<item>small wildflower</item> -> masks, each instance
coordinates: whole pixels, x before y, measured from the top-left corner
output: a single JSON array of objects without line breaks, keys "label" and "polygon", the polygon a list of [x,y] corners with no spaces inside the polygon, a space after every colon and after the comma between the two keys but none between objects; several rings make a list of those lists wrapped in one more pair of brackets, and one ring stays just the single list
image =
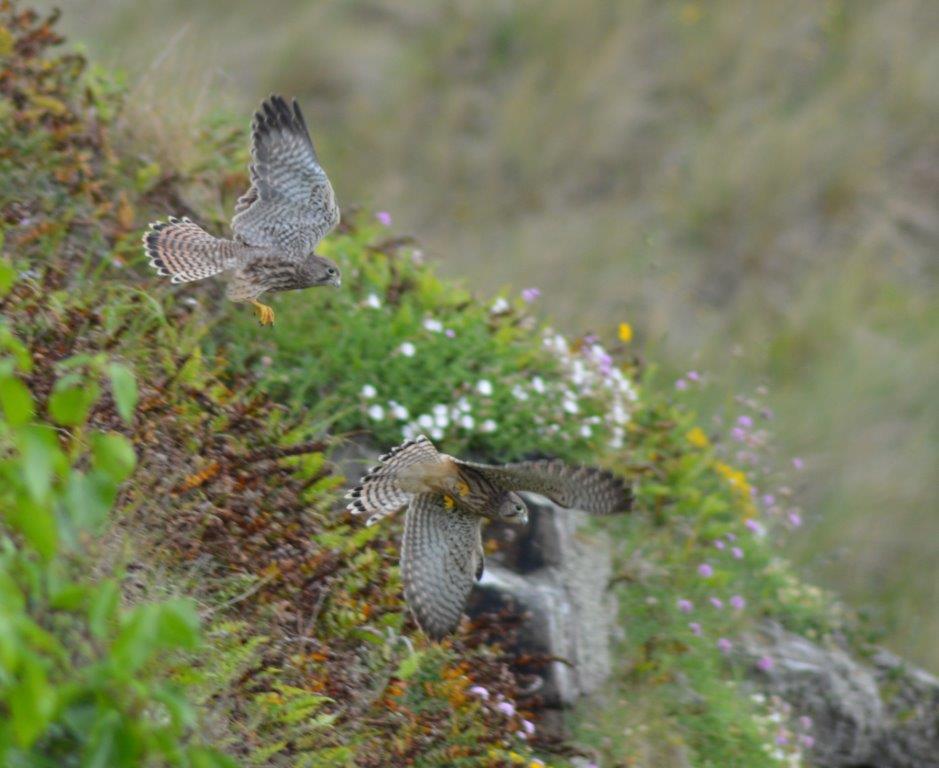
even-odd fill
[{"label": "small wildflower", "polygon": [[432,416],[428,414],[423,414],[417,418],[419,426],[427,430],[428,430],[434,427],[434,420]]},{"label": "small wildflower", "polygon": [[540,394],[544,394],[546,390],[545,384],[543,380],[540,376],[536,376],[532,378],[531,384],[532,388],[536,393]]},{"label": "small wildflower", "polygon": [[726,546],[725,542],[721,540],[718,540],[714,541],[714,546],[719,550],[724,550]]},{"label": "small wildflower", "polygon": [[740,442],[744,442],[746,438],[746,432],[742,428],[738,427],[734,427],[731,431],[731,436],[735,441]]},{"label": "small wildflower", "polygon": [[696,383],[701,380],[701,376],[699,372],[695,370],[692,370],[687,373],[685,377],[688,380]]},{"label": "small wildflower", "polygon": [[804,730],[810,730],[813,726],[813,721],[811,717],[803,715],[799,717],[798,722],[800,727]]},{"label": "small wildflower", "polygon": [[722,609],[724,604],[720,598],[711,596],[709,599],[710,604],[717,609]]},{"label": "small wildflower", "polygon": [[706,563],[701,563],[698,567],[697,571],[700,576],[704,578],[708,578],[712,576],[714,572],[713,568],[710,564]]},{"label": "small wildflower", "polygon": [[562,403],[563,409],[568,413],[572,414],[576,414],[580,411],[578,403],[574,399],[570,398],[565,398]]},{"label": "small wildflower", "polygon": [[699,622],[691,622],[688,626],[693,635],[697,636],[701,636],[702,632],[702,628]]},{"label": "small wildflower", "polygon": [[734,546],[731,551],[734,558],[740,560],[744,558],[744,553],[742,549],[738,546]]},{"label": "small wildflower", "polygon": [[588,424],[583,424],[580,428],[579,432],[582,437],[587,438],[591,437],[592,433],[592,427]]},{"label": "small wildflower", "polygon": [[628,343],[633,339],[633,331],[632,327],[629,323],[623,322],[619,324],[618,331],[618,337],[621,342]]},{"label": "small wildflower", "polygon": [[523,300],[527,303],[532,303],[540,297],[541,293],[540,289],[534,287],[522,289],[521,295]]},{"label": "small wildflower", "polygon": [[732,542],[736,541],[736,535],[731,532],[727,532],[729,533],[725,534],[725,539],[729,542],[733,543]]},{"label": "small wildflower", "polygon": [[475,426],[475,420],[470,414],[465,414],[460,417],[459,423],[461,427],[468,430],[472,430]]},{"label": "small wildflower", "polygon": [[745,429],[750,429],[753,425],[753,421],[751,417],[747,415],[741,415],[737,420],[737,425]]},{"label": "small wildflower", "polygon": [[772,507],[775,503],[775,499],[774,495],[770,494],[763,494],[762,501],[765,507]]},{"label": "small wildflower", "polygon": [[399,352],[406,357],[413,357],[416,352],[416,348],[414,344],[410,342],[403,342],[399,347]]},{"label": "small wildflower", "polygon": [[469,688],[468,691],[469,694],[475,696],[484,700],[488,700],[490,695],[488,690],[482,686],[476,685]]},{"label": "small wildflower", "polygon": [[791,525],[796,528],[802,526],[802,520],[801,516],[798,511],[793,510],[788,513],[788,519]]},{"label": "small wildflower", "polygon": [[685,436],[687,441],[692,445],[699,448],[705,448],[709,446],[710,442],[707,436],[701,428],[696,426],[687,432]]},{"label": "small wildflower", "polygon": [[694,608],[693,604],[690,600],[686,599],[679,599],[677,602],[677,606],[680,611],[684,613],[690,613]]},{"label": "small wildflower", "polygon": [[385,413],[384,409],[381,405],[375,404],[368,408],[367,412],[370,418],[376,421],[380,421],[384,419]]},{"label": "small wildflower", "polygon": [[530,736],[534,734],[536,729],[533,723],[527,720],[523,719],[521,722],[522,727],[526,734]]},{"label": "small wildflower", "polygon": [[771,670],[774,666],[774,662],[772,658],[768,656],[762,656],[757,662],[757,668],[765,672]]},{"label": "small wildflower", "polygon": [[444,333],[447,338],[453,338],[457,335],[453,329],[448,328],[446,329],[445,329]]},{"label": "small wildflower", "polygon": [[399,421],[405,421],[409,419],[410,415],[408,409],[404,406],[391,400],[389,403],[389,409],[392,416]]},{"label": "small wildflower", "polygon": [[376,213],[375,216],[376,220],[383,226],[387,227],[391,225],[392,221],[392,218],[389,212],[383,210]]},{"label": "small wildflower", "polygon": [[497,427],[497,423],[491,419],[487,419],[481,424],[480,428],[482,432],[487,433],[491,433],[496,431]]},{"label": "small wildflower", "polygon": [[379,309],[383,306],[380,297],[375,293],[370,293],[366,298],[364,304],[368,307],[375,309]]},{"label": "small wildflower", "polygon": [[375,397],[377,393],[376,389],[373,385],[369,384],[365,384],[360,391],[361,396],[366,399],[370,399]]},{"label": "small wildflower", "polygon": [[441,440],[444,436],[444,432],[442,428],[434,426],[430,431],[430,435],[432,439],[437,440]]},{"label": "small wildflower", "polygon": [[792,458],[792,466],[798,471],[803,470],[805,465],[803,459],[799,457]]},{"label": "small wildflower", "polygon": [[272,366],[273,360],[271,356],[266,355],[261,358],[261,362],[263,366],[268,367]]},{"label": "small wildflower", "polygon": [[718,639],[716,644],[719,650],[724,654],[729,653],[732,648],[732,643],[728,638],[722,637]]},{"label": "small wildflower", "polygon": [[508,717],[513,717],[516,713],[516,709],[513,704],[507,701],[501,701],[496,705],[496,709],[504,714]]},{"label": "small wildflower", "polygon": [[545,768],[545,763],[537,758],[533,758],[529,764],[528,768]]},{"label": "small wildflower", "polygon": [[426,318],[423,322],[423,327],[427,330],[435,333],[439,333],[443,330],[443,326],[441,322],[434,318]]},{"label": "small wildflower", "polygon": [[764,530],[761,524],[757,521],[751,518],[747,518],[744,522],[745,527],[749,530],[755,534],[761,534]]},{"label": "small wildflower", "polygon": [[476,388],[477,392],[484,396],[488,396],[492,395],[493,391],[493,387],[490,381],[483,379],[477,383]]},{"label": "small wildflower", "polygon": [[731,597],[729,602],[732,608],[739,611],[744,609],[746,605],[746,601],[741,595],[735,595]]},{"label": "small wildflower", "polygon": [[814,737],[808,734],[802,734],[799,738],[800,743],[807,749],[811,749],[814,747],[815,741]]},{"label": "small wildflower", "polygon": [[512,394],[514,398],[520,401],[526,401],[529,399],[529,395],[525,390],[520,384],[513,385]]},{"label": "small wildflower", "polygon": [[783,731],[779,731],[776,736],[775,739],[776,744],[782,746],[789,744],[789,738],[787,734]]},{"label": "small wildflower", "polygon": [[688,387],[687,381],[683,378],[679,378],[675,383],[675,388],[680,391],[685,391]]},{"label": "small wildflower", "polygon": [[508,312],[510,308],[508,301],[502,297],[498,297],[493,303],[490,308],[490,313],[496,315],[502,314]]}]

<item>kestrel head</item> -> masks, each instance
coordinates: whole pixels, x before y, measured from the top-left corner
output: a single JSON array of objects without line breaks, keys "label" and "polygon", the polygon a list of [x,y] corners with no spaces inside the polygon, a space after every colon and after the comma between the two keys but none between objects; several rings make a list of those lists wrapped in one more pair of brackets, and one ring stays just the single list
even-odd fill
[{"label": "kestrel head", "polygon": [[338,266],[334,261],[314,253],[307,258],[304,264],[305,275],[309,286],[326,285],[331,285],[337,287],[341,285],[341,274]]},{"label": "kestrel head", "polygon": [[528,523],[528,512],[527,507],[522,499],[517,493],[510,491],[505,491],[497,500],[495,507],[495,519],[512,524],[523,525]]}]

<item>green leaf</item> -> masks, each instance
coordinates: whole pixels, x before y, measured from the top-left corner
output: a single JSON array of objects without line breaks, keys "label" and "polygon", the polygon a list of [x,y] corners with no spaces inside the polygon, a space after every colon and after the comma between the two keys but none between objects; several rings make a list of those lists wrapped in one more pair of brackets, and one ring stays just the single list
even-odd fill
[{"label": "green leaf", "polygon": [[28,498],[22,498],[7,511],[7,518],[12,526],[21,533],[28,543],[32,545],[43,558],[49,559],[54,555],[58,547],[58,531],[55,517],[47,505]]},{"label": "green leaf", "polygon": [[112,391],[117,410],[126,423],[131,423],[138,398],[138,391],[136,379],[130,368],[120,363],[111,363],[108,368]]},{"label": "green leaf", "polygon": [[130,441],[122,435],[115,433],[96,433],[92,438],[92,448],[95,468],[103,472],[116,484],[123,482],[133,471],[136,463],[136,456]]},{"label": "green leaf", "polygon": [[403,680],[407,680],[415,674],[419,668],[422,661],[426,653],[422,651],[417,651],[405,657],[399,665],[395,673],[395,677]]},{"label": "green leaf", "polygon": [[65,504],[73,523],[77,528],[96,530],[105,522],[116,497],[116,488],[110,477],[100,472],[94,472],[89,476],[75,470],[69,475],[65,492]]},{"label": "green leaf", "polygon": [[23,748],[29,747],[47,727],[56,706],[56,691],[49,683],[46,673],[38,659],[27,654],[22,659],[17,680],[9,690],[7,697],[15,740]]},{"label": "green leaf", "polygon": [[161,646],[167,648],[193,648],[198,643],[200,622],[198,614],[192,601],[187,599],[176,599],[160,604],[157,638]]},{"label": "green leaf", "polygon": [[106,636],[110,626],[115,620],[119,606],[120,596],[120,589],[115,579],[107,579],[99,584],[94,590],[89,601],[88,614],[89,629],[93,637],[100,640]]},{"label": "green leaf", "polygon": [[146,662],[159,650],[195,647],[199,637],[199,618],[191,600],[176,599],[158,604],[142,604],[131,611],[112,646],[111,657],[116,669],[125,674],[131,674]]},{"label": "green leaf", "polygon": [[[17,273],[13,265],[4,259],[0,259],[0,298],[6,295],[10,290],[15,281]],[[0,234],[0,241],[2,241],[2,234]]]},{"label": "green leaf", "polygon": [[83,380],[80,376],[70,375],[63,378],[56,382],[49,403],[49,414],[57,423],[66,426],[76,426],[84,423],[91,408],[98,396],[98,388],[96,384]]},{"label": "green leaf", "polygon": [[191,768],[239,768],[239,764],[233,759],[214,750],[199,746],[194,746],[189,748],[187,753],[190,761]]},{"label": "green leaf", "polygon": [[31,497],[39,504],[45,503],[51,487],[53,473],[57,465],[61,465],[64,458],[58,446],[54,430],[43,426],[27,426],[20,429],[16,435],[16,440],[22,459],[22,478]]},{"label": "green leaf", "polygon": [[34,414],[34,407],[32,398],[29,390],[23,382],[11,375],[0,376],[0,403],[7,421],[12,426],[20,426],[30,421]]}]

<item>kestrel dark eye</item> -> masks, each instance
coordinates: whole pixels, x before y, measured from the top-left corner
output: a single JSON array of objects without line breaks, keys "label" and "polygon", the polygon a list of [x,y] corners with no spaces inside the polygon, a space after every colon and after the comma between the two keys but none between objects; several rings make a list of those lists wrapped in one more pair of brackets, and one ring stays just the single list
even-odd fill
[{"label": "kestrel dark eye", "polygon": [[337,273],[336,269],[332,267],[328,267],[326,271],[328,275],[333,276]]}]

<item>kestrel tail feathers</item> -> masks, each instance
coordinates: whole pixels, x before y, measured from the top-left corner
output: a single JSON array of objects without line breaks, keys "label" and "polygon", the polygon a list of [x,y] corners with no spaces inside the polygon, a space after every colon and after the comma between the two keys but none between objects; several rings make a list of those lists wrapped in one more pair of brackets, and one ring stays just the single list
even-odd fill
[{"label": "kestrel tail feathers", "polygon": [[171,217],[167,222],[153,222],[143,238],[146,251],[152,265],[161,276],[171,276],[173,283],[189,282],[210,277],[237,266],[236,244],[213,236],[187,218]]},{"label": "kestrel tail feathers", "polygon": [[442,456],[426,437],[421,436],[391,449],[388,453],[380,457],[380,463],[368,471],[363,477],[360,485],[352,489],[346,497],[352,499],[347,508],[354,514],[369,514],[367,525],[372,525],[385,517],[393,514],[408,504],[413,492],[407,488],[412,485],[411,475],[416,471],[423,470],[441,464]]}]

